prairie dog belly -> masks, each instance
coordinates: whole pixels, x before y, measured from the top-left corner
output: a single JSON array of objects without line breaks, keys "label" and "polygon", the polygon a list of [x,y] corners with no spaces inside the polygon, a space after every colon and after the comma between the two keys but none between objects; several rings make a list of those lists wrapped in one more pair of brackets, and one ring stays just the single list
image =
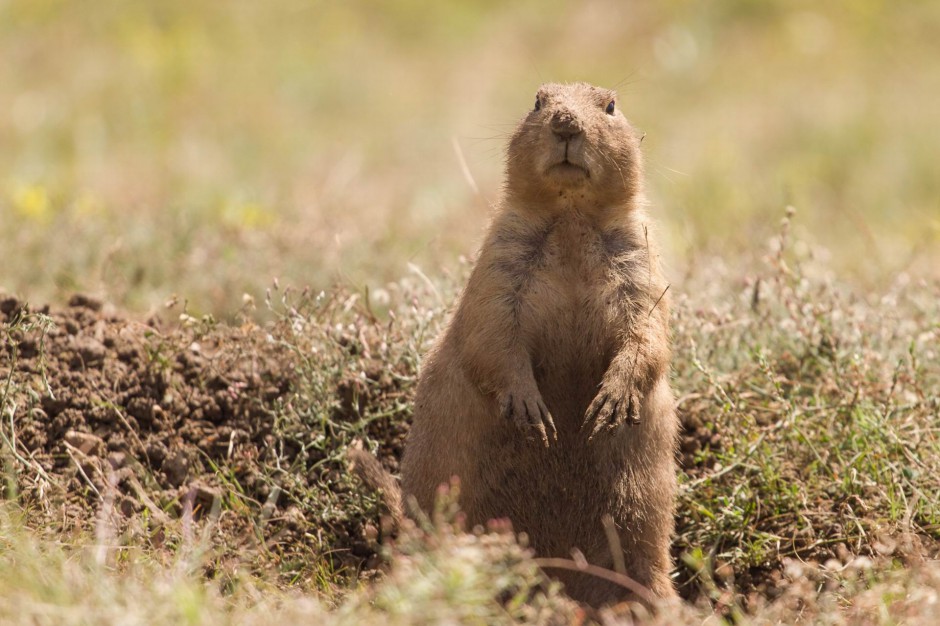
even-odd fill
[{"label": "prairie dog belly", "polygon": [[584,257],[573,259],[556,249],[549,252],[545,268],[536,272],[532,281],[520,304],[520,332],[531,355],[535,380],[559,429],[570,436],[580,428],[584,413],[597,391],[602,378],[617,348],[617,324],[609,318],[609,308],[604,301],[608,296],[604,290],[604,268],[599,258],[592,264],[586,264]]}]

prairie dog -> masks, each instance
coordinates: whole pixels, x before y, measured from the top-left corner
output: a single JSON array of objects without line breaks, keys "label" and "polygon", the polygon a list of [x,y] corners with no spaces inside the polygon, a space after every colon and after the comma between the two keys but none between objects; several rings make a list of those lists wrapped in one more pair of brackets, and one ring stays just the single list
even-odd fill
[{"label": "prairie dog", "polygon": [[[669,553],[676,493],[675,447],[678,425],[668,377],[670,357],[667,284],[662,276],[645,209],[640,135],[619,111],[614,91],[580,84],[544,84],[509,142],[505,188],[473,270],[449,323],[424,361],[402,465],[402,490],[424,510],[431,510],[438,487],[456,475],[460,480],[459,502],[470,524],[482,524],[493,518],[508,518],[516,531],[525,532],[537,556],[570,558],[576,548],[591,564],[620,570],[662,598],[674,597]],[[623,587],[586,574],[550,569],[574,598],[596,606],[628,597]],[[612,519],[617,539],[613,541],[601,520]]]}]

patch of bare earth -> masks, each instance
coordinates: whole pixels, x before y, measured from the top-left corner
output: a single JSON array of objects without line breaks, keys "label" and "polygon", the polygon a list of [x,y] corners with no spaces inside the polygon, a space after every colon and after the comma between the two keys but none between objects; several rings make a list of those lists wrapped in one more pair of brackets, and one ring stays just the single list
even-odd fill
[{"label": "patch of bare earth", "polygon": [[[321,423],[302,423],[303,416],[291,406],[309,380],[300,380],[312,365],[294,344],[286,343],[278,323],[264,329],[252,323],[230,326],[183,316],[182,322],[136,321],[91,298],[75,295],[67,307],[32,311],[13,297],[0,297],[0,322],[8,333],[0,357],[0,380],[8,385],[4,395],[3,460],[12,479],[9,496],[15,495],[29,526],[64,534],[93,532],[111,542],[145,547],[155,557],[191,540],[208,542],[210,575],[218,568],[272,570],[284,581],[323,585],[325,571],[333,583],[348,579],[376,550],[375,537],[366,538],[366,515],[375,512],[375,504],[354,491],[347,479],[340,455],[345,436],[336,429],[382,438],[391,449],[399,453],[405,425],[395,412],[362,425],[359,409],[379,387],[385,395],[395,395],[397,384],[372,361],[361,371],[335,371],[327,383]],[[345,349],[343,333],[337,333],[335,347],[359,366],[354,347]]]}]

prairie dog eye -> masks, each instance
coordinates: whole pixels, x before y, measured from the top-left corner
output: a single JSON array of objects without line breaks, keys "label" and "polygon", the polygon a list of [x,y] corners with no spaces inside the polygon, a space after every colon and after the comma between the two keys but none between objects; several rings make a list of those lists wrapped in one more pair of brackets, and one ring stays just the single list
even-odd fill
[{"label": "prairie dog eye", "polygon": [[539,111],[541,108],[541,101],[538,95],[537,95],[535,100],[534,111]]},{"label": "prairie dog eye", "polygon": [[615,111],[615,101],[611,100],[607,105],[605,110],[608,115],[613,115]]}]

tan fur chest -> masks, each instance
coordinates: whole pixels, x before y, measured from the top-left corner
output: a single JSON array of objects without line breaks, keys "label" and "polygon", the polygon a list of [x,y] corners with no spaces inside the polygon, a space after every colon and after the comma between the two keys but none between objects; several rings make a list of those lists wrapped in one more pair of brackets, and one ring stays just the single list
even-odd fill
[{"label": "tan fur chest", "polygon": [[531,276],[518,294],[519,324],[524,343],[532,357],[535,378],[551,412],[564,422],[555,425],[566,431],[576,430],[580,425],[580,418],[595,393],[601,378],[616,350],[621,323],[611,312],[610,299],[623,297],[617,288],[611,255],[606,247],[603,235],[584,218],[574,216],[553,222],[536,259],[530,268]]}]

